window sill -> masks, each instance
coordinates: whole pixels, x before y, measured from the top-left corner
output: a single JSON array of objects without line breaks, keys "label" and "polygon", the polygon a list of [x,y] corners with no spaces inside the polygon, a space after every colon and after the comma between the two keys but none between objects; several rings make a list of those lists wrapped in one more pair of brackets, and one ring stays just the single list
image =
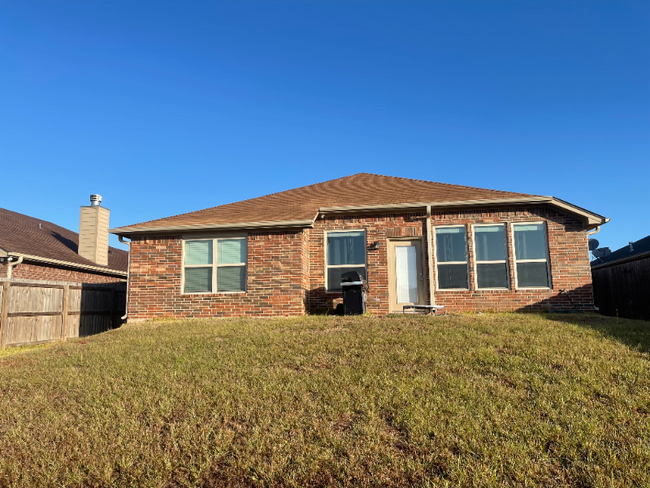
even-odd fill
[{"label": "window sill", "polygon": [[227,295],[246,295],[248,291],[231,291],[229,292],[207,292],[185,293],[181,293],[181,296],[209,296],[214,295],[212,296]]},{"label": "window sill", "polygon": [[552,288],[546,287],[519,287],[515,288],[515,291],[552,291]]},{"label": "window sill", "polygon": [[478,288],[474,291],[511,291],[511,289],[509,288]]}]

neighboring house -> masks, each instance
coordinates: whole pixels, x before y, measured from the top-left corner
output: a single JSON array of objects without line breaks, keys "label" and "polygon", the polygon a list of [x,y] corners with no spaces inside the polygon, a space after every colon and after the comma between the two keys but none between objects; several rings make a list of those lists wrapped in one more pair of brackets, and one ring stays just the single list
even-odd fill
[{"label": "neighboring house", "polygon": [[80,235],[50,222],[0,208],[0,278],[47,281],[85,283],[107,283],[124,282],[127,277],[128,252],[108,246],[109,210],[100,206],[96,200],[93,205],[81,208]]},{"label": "neighboring house", "polygon": [[617,316],[626,318],[650,320],[650,236],[646,237],[621,248],[604,257],[592,261],[591,265],[594,288],[594,294],[595,304],[604,315]]},{"label": "neighboring house", "polygon": [[494,310],[593,310],[592,285],[586,232],[608,222],[607,218],[555,198],[362,173],[231,204],[110,230],[116,234],[130,238],[129,319],[141,320],[156,317],[272,316],[315,313],[333,309],[341,300],[340,277],[344,271],[356,270],[368,278],[368,310],[378,315],[401,311],[404,304],[443,304],[448,312]]}]

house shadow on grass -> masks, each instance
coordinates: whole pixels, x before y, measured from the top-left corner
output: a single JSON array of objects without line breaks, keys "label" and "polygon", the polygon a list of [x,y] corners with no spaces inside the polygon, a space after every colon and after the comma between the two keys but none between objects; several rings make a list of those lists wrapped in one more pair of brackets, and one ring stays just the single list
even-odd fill
[{"label": "house shadow on grass", "polygon": [[643,353],[650,353],[650,322],[646,321],[619,318],[603,316],[596,313],[588,314],[558,314],[548,313],[548,319],[553,321],[569,323],[594,330],[598,332],[603,336],[613,339]]}]

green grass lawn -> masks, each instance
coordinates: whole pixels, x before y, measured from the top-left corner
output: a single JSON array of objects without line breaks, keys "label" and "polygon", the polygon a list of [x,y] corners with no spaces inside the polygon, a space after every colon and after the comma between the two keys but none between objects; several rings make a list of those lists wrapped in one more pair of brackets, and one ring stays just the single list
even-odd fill
[{"label": "green grass lawn", "polygon": [[650,486],[650,323],[590,316],[501,314],[472,316],[375,318],[307,317],[301,319],[169,321],[130,325],[101,335],[24,351],[9,348],[0,358],[0,486],[608,486]]}]

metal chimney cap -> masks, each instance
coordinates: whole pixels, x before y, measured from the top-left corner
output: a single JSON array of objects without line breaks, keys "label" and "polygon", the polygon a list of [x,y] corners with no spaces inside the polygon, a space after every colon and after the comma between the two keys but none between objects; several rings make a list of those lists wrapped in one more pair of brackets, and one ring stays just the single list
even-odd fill
[{"label": "metal chimney cap", "polygon": [[90,197],[91,206],[101,206],[102,196],[98,194],[91,194]]}]

